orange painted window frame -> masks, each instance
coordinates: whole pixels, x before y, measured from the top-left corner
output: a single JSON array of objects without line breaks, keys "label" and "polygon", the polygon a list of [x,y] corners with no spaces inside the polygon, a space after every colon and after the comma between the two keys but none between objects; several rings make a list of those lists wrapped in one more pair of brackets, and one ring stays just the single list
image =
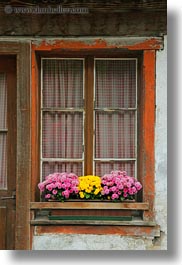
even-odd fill
[{"label": "orange painted window frame", "polygon": [[31,50],[32,52],[32,88],[31,107],[32,111],[31,118],[32,153],[31,155],[32,159],[32,190],[31,201],[34,202],[39,198],[39,192],[37,188],[37,184],[39,180],[39,176],[37,176],[39,165],[39,141],[38,137],[39,131],[39,124],[37,123],[39,112],[39,103],[37,99],[39,98],[39,87],[40,83],[37,57],[44,53],[53,53],[55,52],[60,53],[66,51],[68,52],[99,51],[107,50],[107,52],[116,49],[141,52],[143,54],[142,59],[142,78],[141,82],[142,92],[141,98],[142,102],[142,107],[140,120],[142,125],[142,131],[140,134],[141,155],[139,163],[140,176],[143,186],[143,196],[142,201],[149,204],[149,211],[143,211],[143,221],[154,221],[155,218],[154,213],[154,203],[155,187],[154,183],[155,179],[155,160],[154,156],[155,126],[155,76],[156,54],[156,50],[161,49],[161,43],[157,37],[143,41],[132,42],[126,45],[124,44],[108,44],[106,40],[94,39],[94,41],[90,42],[82,40],[71,39],[63,40],[42,41],[32,42]]}]

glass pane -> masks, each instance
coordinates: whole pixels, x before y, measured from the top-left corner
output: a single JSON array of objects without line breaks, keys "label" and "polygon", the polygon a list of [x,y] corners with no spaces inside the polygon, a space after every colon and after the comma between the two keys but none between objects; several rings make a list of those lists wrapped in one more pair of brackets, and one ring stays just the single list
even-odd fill
[{"label": "glass pane", "polygon": [[7,94],[6,81],[6,77],[4,73],[0,73],[0,130],[2,129],[6,129],[7,125]]},{"label": "glass pane", "polygon": [[58,60],[56,59],[50,59],[52,60],[44,59],[43,62],[43,107],[62,108],[79,108],[83,107],[83,60],[63,59]]},{"label": "glass pane", "polygon": [[52,173],[59,172],[61,173],[62,172],[74,173],[79,176],[81,176],[83,174],[82,171],[82,163],[68,162],[44,162],[42,168],[42,177],[43,179],[48,175]]},{"label": "glass pane", "polygon": [[7,145],[7,135],[4,133],[0,133],[0,189],[6,189],[7,187],[7,149],[6,151]]},{"label": "glass pane", "polygon": [[126,161],[122,162],[95,162],[95,174],[102,177],[104,175],[111,172],[111,171],[116,170],[126,171],[129,176],[134,177],[135,177],[135,161],[130,161],[124,162]]},{"label": "glass pane", "polygon": [[135,111],[126,111],[114,113],[109,113],[97,111],[95,119],[95,157],[98,158],[134,158],[136,154],[135,153]]},{"label": "glass pane", "polygon": [[96,60],[95,80],[96,92],[96,107],[103,108],[132,108],[136,107],[136,60]]},{"label": "glass pane", "polygon": [[76,159],[82,158],[83,148],[83,113],[66,113],[44,112],[43,115],[42,141],[42,150],[43,158],[68,158],[72,159],[73,158],[78,158]]}]

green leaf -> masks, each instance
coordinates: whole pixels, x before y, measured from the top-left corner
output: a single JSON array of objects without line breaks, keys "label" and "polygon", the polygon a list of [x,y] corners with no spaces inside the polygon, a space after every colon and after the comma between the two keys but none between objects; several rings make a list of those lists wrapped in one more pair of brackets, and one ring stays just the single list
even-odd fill
[{"label": "green leaf", "polygon": [[87,199],[91,198],[90,197],[90,194],[87,194],[86,192],[85,197]]}]

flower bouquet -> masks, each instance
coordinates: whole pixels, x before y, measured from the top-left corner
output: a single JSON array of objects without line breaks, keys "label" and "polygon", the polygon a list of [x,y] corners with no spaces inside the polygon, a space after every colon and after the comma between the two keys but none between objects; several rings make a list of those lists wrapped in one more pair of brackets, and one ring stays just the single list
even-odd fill
[{"label": "flower bouquet", "polygon": [[90,200],[97,199],[101,199],[102,195],[101,194],[102,189],[101,185],[101,181],[100,177],[96,176],[88,175],[90,176],[83,176],[79,177],[79,195],[81,199],[92,199]]},{"label": "flower bouquet", "polygon": [[94,200],[120,201],[129,200],[133,200],[138,192],[142,187],[141,183],[133,177],[128,176],[125,171],[113,171],[109,174],[105,174],[103,177],[88,175],[90,176],[83,176],[79,177],[73,173],[54,173],[47,176],[44,181],[38,184],[39,189],[42,193],[42,198],[45,200],[64,201],[69,199]]},{"label": "flower bouquet", "polygon": [[138,192],[142,187],[141,183],[138,181],[133,177],[127,176],[127,173],[124,171],[113,171],[109,174],[105,174],[101,179],[102,190],[101,193],[104,198],[110,200],[116,201],[133,200]]},{"label": "flower bouquet", "polygon": [[77,197],[78,191],[79,193],[78,186],[79,182],[78,177],[73,173],[69,173],[63,172],[65,173],[55,173],[48,175],[44,181],[38,184],[38,186],[42,194],[43,199],[50,200],[54,200],[63,201],[66,199],[73,198]]}]

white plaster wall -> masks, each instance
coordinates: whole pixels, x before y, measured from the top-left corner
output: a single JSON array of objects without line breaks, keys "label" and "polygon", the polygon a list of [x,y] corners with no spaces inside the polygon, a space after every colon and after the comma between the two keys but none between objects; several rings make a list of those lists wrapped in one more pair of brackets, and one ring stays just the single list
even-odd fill
[{"label": "white plaster wall", "polygon": [[156,193],[155,200],[156,222],[161,226],[161,233],[162,231],[161,240],[161,248],[166,250],[167,246],[167,35],[164,38],[164,50],[157,52],[156,69],[156,117],[155,140],[155,189]]},{"label": "white plaster wall", "polygon": [[33,250],[129,250],[127,249],[134,250],[147,250],[151,249],[153,245],[152,238],[127,237],[122,237],[118,235],[94,235],[76,234],[78,235],[72,234],[60,234],[58,235],[55,234],[51,235],[34,236],[33,246]]},{"label": "white plaster wall", "polygon": [[157,52],[156,65],[156,112],[155,143],[155,198],[156,196],[155,203],[156,221],[161,227],[161,237],[157,239],[141,237],[122,237],[118,235],[86,235],[80,234],[76,235],[64,234],[35,235],[33,239],[33,249],[36,250],[109,250],[156,250],[163,250],[167,249],[167,36],[164,39],[164,50]]}]

